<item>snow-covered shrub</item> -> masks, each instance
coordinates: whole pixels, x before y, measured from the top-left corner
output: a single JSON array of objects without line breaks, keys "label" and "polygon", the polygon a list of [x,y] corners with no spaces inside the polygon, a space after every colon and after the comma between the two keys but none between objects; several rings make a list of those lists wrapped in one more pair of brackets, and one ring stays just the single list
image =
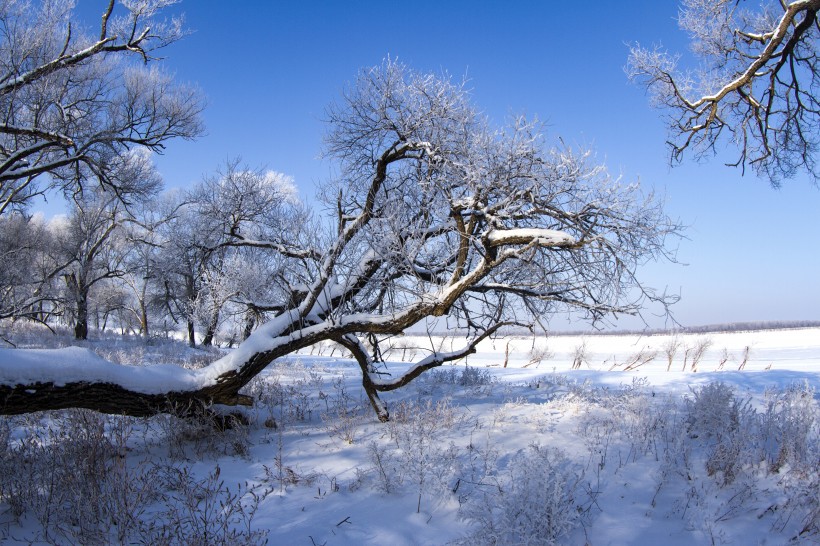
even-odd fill
[{"label": "snow-covered shrub", "polygon": [[715,477],[724,485],[732,483],[743,465],[749,462],[749,447],[756,428],[756,414],[748,399],[741,399],[735,396],[734,389],[721,382],[712,382],[692,391],[694,397],[686,399],[687,429],[691,439],[696,439],[707,448],[705,466],[708,474]]},{"label": "snow-covered shrub", "polygon": [[742,401],[735,397],[735,390],[730,386],[720,381],[708,383],[699,388],[692,389],[692,397],[687,397],[685,401],[687,412],[687,429],[693,439],[699,437],[719,441],[723,438],[731,435],[740,427],[741,413],[749,412],[748,401]]},{"label": "snow-covered shrub", "polygon": [[[808,543],[820,543],[820,465],[819,463],[809,475],[795,481],[787,490],[788,500],[786,504],[786,508],[793,508],[799,515],[799,530],[793,542],[797,542],[801,539],[806,539]],[[783,515],[784,522],[788,523],[789,515]],[[785,510],[786,514],[790,514],[791,510]]]},{"label": "snow-covered shrub", "polygon": [[583,364],[588,364],[590,360],[590,354],[588,349],[586,340],[582,340],[582,342],[574,348],[573,352],[572,369],[575,370],[580,369]]},{"label": "snow-covered shrub", "polygon": [[687,348],[686,353],[687,355],[691,354],[691,372],[698,372],[698,367],[706,352],[714,342],[709,338],[701,338],[696,341],[693,346]]},{"label": "snow-covered shrub", "polygon": [[19,433],[17,439],[3,444],[5,451],[0,450],[0,510],[6,511],[19,521],[26,519],[36,522],[39,532],[32,540],[36,543],[65,544],[258,544],[264,542],[265,533],[250,528],[257,507],[266,494],[265,490],[244,485],[231,490],[213,473],[202,479],[196,479],[184,468],[159,457],[149,464],[129,460],[128,454],[135,427],[145,425],[144,421],[126,417],[107,416],[84,410],[71,410],[41,415],[17,418],[12,424]]},{"label": "snow-covered shrub", "polygon": [[369,459],[376,477],[376,489],[387,494],[394,492],[399,485],[403,475],[399,461],[395,451],[388,446],[380,445],[375,441],[368,444],[368,451]]},{"label": "snow-covered shrub", "polygon": [[427,374],[429,382],[438,384],[459,386],[464,387],[479,387],[491,385],[495,380],[489,370],[485,368],[479,368],[470,366],[441,368],[433,370]]},{"label": "snow-covered shrub", "polygon": [[60,325],[47,326],[39,323],[23,320],[15,320],[5,319],[0,321],[0,346],[13,346],[19,348],[35,348],[50,349],[66,347],[76,343],[72,331],[67,327]]},{"label": "snow-covered shrub", "polygon": [[558,544],[580,523],[583,516],[581,477],[580,472],[561,450],[533,445],[518,453],[509,463],[506,474],[499,487],[488,487],[474,493],[462,507],[462,516],[475,523],[476,527],[470,535],[463,540],[463,544],[509,545],[547,545]]},{"label": "snow-covered shrub", "polygon": [[683,343],[677,335],[675,335],[665,342],[662,347],[663,352],[667,359],[667,371],[671,371],[671,368],[675,358],[677,352]]},{"label": "snow-covered shrub", "polygon": [[593,463],[597,468],[596,472],[603,470],[607,464],[610,454],[610,449],[620,434],[620,423],[611,411],[596,406],[585,408],[581,415],[576,429],[588,451],[588,464]]},{"label": "snow-covered shrub", "polygon": [[260,503],[269,494],[270,490],[238,485],[234,488],[228,487],[220,477],[219,465],[204,479],[197,479],[191,475],[186,467],[163,466],[158,476],[166,491],[163,501],[163,509],[153,515],[152,521],[146,523],[141,533],[143,543],[158,545],[186,544],[192,546],[207,546],[215,544],[227,544],[239,546],[262,544],[266,542],[267,531],[254,530],[251,524]]},{"label": "snow-covered shrub", "polygon": [[458,385],[464,387],[477,387],[490,385],[495,381],[489,370],[470,366],[464,366],[462,370],[461,374],[458,380]]},{"label": "snow-covered shrub", "polygon": [[326,411],[320,415],[330,436],[335,437],[348,444],[354,443],[359,428],[364,418],[365,408],[362,407],[361,401],[353,397],[347,390],[345,384],[346,380],[345,376],[340,376],[334,380],[332,385],[333,389],[332,394],[319,393],[320,398],[326,404]]},{"label": "snow-covered shrub", "polygon": [[496,491],[500,490],[498,461],[499,457],[499,452],[492,437],[488,434],[484,442],[471,441],[466,450],[466,460],[461,468],[461,474],[454,487],[454,491],[458,494],[459,503],[463,505],[469,502],[472,496],[480,492],[490,490]]},{"label": "snow-covered shrub", "polygon": [[555,356],[553,352],[549,350],[548,346],[545,341],[542,345],[537,343],[538,338],[533,338],[533,343],[529,355],[529,360],[526,366],[530,366],[534,365],[536,368],[546,360],[550,360]]},{"label": "snow-covered shrub", "polygon": [[647,348],[642,348],[642,349],[626,358],[622,365],[624,371],[633,371],[644,365],[649,363],[657,357],[658,351]]},{"label": "snow-covered shrub", "polygon": [[200,457],[206,454],[247,456],[249,442],[249,431],[241,414],[222,415],[211,407],[184,407],[175,408],[175,413],[161,414],[150,419],[149,426],[156,429],[162,440],[163,445],[167,446],[169,455],[173,458],[183,460]]},{"label": "snow-covered shrub", "polygon": [[634,378],[633,383],[614,395],[611,410],[620,424],[621,434],[629,443],[629,453],[625,460],[635,462],[639,457],[654,453],[655,459],[659,461],[669,433],[669,428],[674,426],[675,417],[678,400],[668,396],[657,396],[650,388],[645,378]]},{"label": "snow-covered shrub", "polygon": [[[255,399],[255,410],[262,416],[261,421],[268,424],[268,428],[287,425],[299,422],[310,422],[318,409],[320,398],[326,399],[323,389],[325,384],[318,373],[303,369],[303,373],[296,375],[294,380],[283,384],[277,372],[255,377],[241,392]],[[329,412],[329,403],[325,407]]]},{"label": "snow-covered shrub", "polygon": [[145,469],[129,467],[124,459],[132,420],[128,418],[109,418],[84,410],[74,410],[51,415],[40,423],[34,420],[17,421],[17,427],[25,430],[25,434],[9,447],[0,481],[3,500],[16,518],[31,517],[39,524],[45,542],[94,544],[107,543],[112,535],[121,542],[136,531],[140,517],[148,501],[153,500],[155,491],[153,481],[141,476]]},{"label": "snow-covered shrub", "polygon": [[[118,364],[137,366],[149,366],[158,363],[171,364],[190,369],[201,369],[225,354],[224,350],[217,347],[201,347],[191,348],[188,344],[178,340],[159,338],[146,339],[133,336],[123,336],[112,340],[102,339],[89,342],[89,347],[97,354],[105,359]],[[70,339],[67,346],[77,342]]]},{"label": "snow-covered shrub", "polygon": [[422,498],[425,494],[440,499],[451,489],[458,473],[458,448],[451,442],[445,443],[444,434],[456,426],[458,418],[454,409],[446,399],[435,403],[428,400],[425,404],[406,403],[399,414],[395,415],[390,427],[391,436],[397,448],[395,458],[400,463],[397,468],[401,474],[392,481],[411,484],[418,496],[417,511],[421,510]]},{"label": "snow-covered shrub", "polygon": [[761,418],[762,439],[767,460],[772,471],[776,472],[788,464],[792,470],[805,471],[816,470],[820,463],[820,408],[814,397],[815,390],[806,382],[793,384],[783,390],[770,390],[765,393],[766,406]]}]

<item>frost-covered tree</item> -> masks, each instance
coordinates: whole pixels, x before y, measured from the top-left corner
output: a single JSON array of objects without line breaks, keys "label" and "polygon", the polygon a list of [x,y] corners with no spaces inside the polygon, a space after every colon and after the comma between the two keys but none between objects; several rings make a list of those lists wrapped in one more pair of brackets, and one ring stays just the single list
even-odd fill
[{"label": "frost-covered tree", "polygon": [[136,323],[138,331],[146,338],[151,335],[151,315],[163,298],[164,289],[161,259],[163,239],[163,225],[171,221],[176,211],[176,204],[167,196],[161,196],[153,199],[144,200],[129,207],[131,217],[123,226],[122,240],[125,248],[124,258],[125,272],[121,279],[124,291],[128,293],[124,307]]},{"label": "frost-covered tree", "polygon": [[20,210],[0,216],[0,294],[0,319],[11,318],[28,318],[43,321],[51,314],[53,294],[50,289],[48,277],[52,267],[49,254],[53,246],[53,239],[41,215],[30,216]]},{"label": "frost-covered tree", "polygon": [[[69,314],[73,319],[76,339],[88,339],[89,300],[93,287],[110,279],[121,277],[125,272],[125,248],[115,240],[114,234],[130,216],[121,200],[121,194],[100,186],[76,195],[69,215],[64,222],[55,222],[53,226],[55,245],[55,267],[50,276],[63,278],[65,285]],[[120,187],[158,188],[162,180],[154,169],[148,152],[138,149],[123,153],[119,158],[114,170],[109,171],[108,178]]]},{"label": "frost-covered tree", "polygon": [[[266,279],[263,272],[258,271],[260,265],[272,265],[267,255],[272,254],[279,255],[286,251],[285,247],[267,248],[271,240],[265,233],[297,232],[289,225],[303,221],[292,212],[298,209],[294,187],[290,178],[275,172],[250,169],[241,165],[240,158],[229,160],[214,174],[206,177],[188,194],[188,199],[198,218],[200,240],[197,245],[207,254],[206,266],[202,271],[202,284],[196,303],[196,310],[204,327],[203,345],[210,345],[221,323],[225,321],[228,304],[233,303],[252,311],[253,304],[257,310],[269,308],[269,302],[274,301],[281,307],[282,291],[275,291],[277,281],[272,270]],[[258,270],[251,277],[268,289],[269,298],[259,299],[263,295],[257,290],[250,296],[247,275],[254,269]],[[245,267],[256,261],[256,268]],[[298,241],[290,241],[293,247]]]},{"label": "frost-covered tree", "polygon": [[183,33],[180,20],[162,21],[157,13],[173,0],[126,0],[117,9],[113,0],[101,6],[101,21],[94,34],[84,33],[72,13],[74,2],[70,0],[6,0],[0,3],[0,174],[0,213],[26,207],[33,197],[51,188],[60,189],[70,195],[81,189],[86,181],[99,182],[127,200],[154,191],[140,180],[120,180],[113,178],[126,151],[137,148],[161,151],[168,140],[176,137],[191,138],[201,133],[199,115],[204,103],[195,89],[177,84],[152,63],[154,52],[179,39]]},{"label": "frost-covered tree", "polygon": [[732,143],[740,151],[732,166],[749,166],[777,187],[784,178],[791,178],[801,171],[807,172],[816,183],[820,177],[817,160],[820,137],[820,63],[817,50],[820,43],[819,0],[764,1],[751,7],[738,0],[683,0],[679,20],[681,28],[689,33],[697,65],[689,70],[679,68],[680,56],[672,55],[660,48],[632,47],[627,73],[648,88],[653,104],[667,113],[672,161],[679,161],[689,148],[698,157],[721,151],[723,143]]},{"label": "frost-covered tree", "polygon": [[185,321],[190,345],[195,345],[197,327],[201,328],[203,345],[212,344],[217,331],[226,318],[226,306],[232,304],[256,323],[265,312],[282,310],[283,290],[277,288],[286,260],[282,255],[305,252],[298,248],[299,241],[295,240],[271,249],[271,239],[264,236],[271,231],[279,238],[284,230],[292,233],[307,229],[304,219],[295,212],[299,210],[292,182],[284,175],[241,167],[239,159],[232,159],[215,173],[206,177],[191,190],[177,196],[180,201],[174,215],[158,229],[162,239],[157,270],[164,286],[166,306],[174,320]]},{"label": "frost-covered tree", "polygon": [[173,213],[167,220],[158,226],[159,240],[159,248],[154,268],[158,276],[157,280],[161,287],[161,300],[164,308],[175,323],[184,322],[186,329],[189,345],[194,346],[196,342],[195,329],[195,304],[200,290],[202,273],[207,264],[208,253],[199,242],[201,229],[197,217],[190,204],[182,200],[182,195],[177,195]]},{"label": "frost-covered tree", "polygon": [[[240,158],[230,160],[213,175],[206,177],[188,196],[198,218],[200,237],[199,247],[208,253],[208,267],[203,270],[203,289],[199,293],[198,308],[203,314],[205,329],[204,344],[212,338],[228,304],[244,315],[246,334],[266,313],[283,311],[291,294],[292,276],[299,271],[290,264],[291,259],[302,259],[311,255],[313,242],[307,235],[319,227],[312,224],[309,214],[299,203],[292,180],[284,174],[241,166]],[[289,239],[282,238],[283,233],[289,233]]]},{"label": "frost-covered tree", "polygon": [[87,191],[77,202],[66,219],[51,224],[56,242],[56,263],[55,274],[62,278],[65,284],[65,301],[69,317],[73,318],[75,338],[79,340],[87,339],[89,328],[89,304],[92,290],[103,281],[123,275],[122,255],[112,243],[114,231],[122,224],[122,211],[119,201],[111,194],[93,194]]},{"label": "frost-covered tree", "polygon": [[[305,223],[270,219],[270,228],[254,228],[244,216],[229,217],[227,244],[254,246],[279,257],[283,269],[274,279],[282,295],[272,317],[225,357],[196,372],[163,366],[134,369],[114,366],[93,358],[83,366],[56,366],[40,353],[35,367],[9,362],[0,368],[0,413],[11,413],[76,406],[140,415],[206,404],[249,404],[253,401],[239,390],[276,359],[319,342],[334,342],[348,349],[360,365],[364,389],[380,419],[390,417],[379,393],[399,389],[428,370],[474,353],[477,344],[507,325],[528,325],[553,312],[570,309],[594,322],[621,313],[637,313],[649,302],[668,303],[667,298],[640,283],[637,269],[650,259],[669,258],[669,238],[678,234],[680,227],[665,216],[660,202],[634,184],[623,184],[590,160],[590,153],[547,147],[537,125],[519,117],[497,129],[472,104],[465,88],[444,77],[415,72],[391,60],[362,72],[337,103],[328,108],[327,157],[336,161],[338,176],[319,191],[332,217],[321,230],[306,229]],[[371,340],[399,334],[411,328],[424,328],[437,319],[460,329],[449,331],[456,348],[445,352],[436,347],[408,369],[389,375],[375,366]],[[299,213],[300,207],[281,199],[275,206],[284,219]]]}]

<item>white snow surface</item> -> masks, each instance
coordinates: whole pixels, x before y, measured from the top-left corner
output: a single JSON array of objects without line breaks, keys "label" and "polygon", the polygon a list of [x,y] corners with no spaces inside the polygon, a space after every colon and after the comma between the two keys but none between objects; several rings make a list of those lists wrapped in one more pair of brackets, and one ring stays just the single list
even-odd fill
[{"label": "white snow surface", "polygon": [[[240,456],[192,451],[184,463],[193,476],[207,477],[218,464],[225,484],[267,484],[278,460],[292,481],[272,484],[273,491],[260,503],[251,527],[268,532],[269,544],[396,545],[480,544],[477,521],[466,516],[465,507],[483,492],[495,492],[493,479],[503,481],[534,445],[560,449],[582,476],[581,501],[590,517],[554,542],[567,545],[820,544],[820,533],[799,535],[812,508],[820,514],[817,491],[791,503],[801,486],[786,467],[775,473],[765,467],[743,467],[737,480],[721,487],[718,475],[708,475],[704,466],[712,448],[693,435],[684,435],[690,468],[686,471],[657,458],[651,446],[646,453],[634,450],[644,432],[627,429],[620,420],[626,415],[640,423],[641,412],[676,404],[668,417],[673,420],[693,391],[719,380],[762,412],[771,391],[799,384],[814,392],[815,408],[820,397],[820,328],[679,335],[512,336],[483,342],[467,360],[426,373],[407,387],[383,396],[396,424],[378,423],[363,396],[357,364],[327,344],[275,362],[259,380],[278,384],[294,397],[282,405],[249,409],[248,451]],[[57,374],[61,382],[107,378],[144,392],[188,387],[230,369],[243,351],[263,348],[278,331],[274,323],[247,346],[196,372],[161,364],[130,368],[109,363],[87,348],[0,350],[3,383],[42,381]],[[440,420],[427,460],[451,461],[422,469],[428,473],[421,497],[411,466],[413,445],[400,438],[413,427],[399,420],[403,406],[411,409],[405,420],[434,410],[441,403],[453,418]],[[385,369],[395,375],[430,355],[430,338],[408,336],[390,341]],[[34,517],[15,522],[2,515],[0,542],[37,543],[40,530]],[[396,476],[405,475],[388,493],[381,488],[372,445],[385,450]],[[155,448],[142,447],[137,438],[129,448],[128,462],[136,468],[164,455]],[[469,475],[490,457],[498,473],[481,478],[481,485],[468,485]],[[345,398],[355,409],[351,423],[333,409],[333,401]],[[309,410],[308,418],[289,420],[282,413],[300,403]],[[436,351],[447,352],[460,349],[459,338],[446,342],[434,337]],[[476,384],[458,384],[464,370],[473,370],[484,378]],[[638,354],[655,356],[632,371],[622,371]],[[673,341],[680,342],[670,367],[664,349]],[[706,345],[695,372],[691,371],[694,349]],[[277,430],[261,426],[269,416],[278,420]],[[819,483],[816,472],[801,476],[805,483]],[[453,462],[446,458],[448,445],[458,454]],[[577,354],[582,353],[580,369],[571,369]],[[406,437],[418,441],[423,428]],[[8,511],[0,495],[0,515]],[[433,487],[442,474],[445,487]],[[537,470],[531,473],[533,484],[540,478]],[[647,429],[656,441],[664,436]]]},{"label": "white snow surface", "polygon": [[487,238],[488,242],[493,245],[520,244],[525,244],[533,241],[542,246],[549,246],[575,244],[575,239],[564,231],[540,228],[518,228],[513,229],[493,230],[488,233]]},{"label": "white snow surface", "polygon": [[194,389],[203,382],[203,374],[174,365],[160,364],[143,367],[121,365],[107,361],[88,348],[78,347],[68,347],[59,349],[18,349],[0,348],[0,383],[8,385],[44,383],[53,382],[57,386],[78,382],[102,382],[120,385],[137,392],[148,394],[154,394],[177,390],[189,390]]}]

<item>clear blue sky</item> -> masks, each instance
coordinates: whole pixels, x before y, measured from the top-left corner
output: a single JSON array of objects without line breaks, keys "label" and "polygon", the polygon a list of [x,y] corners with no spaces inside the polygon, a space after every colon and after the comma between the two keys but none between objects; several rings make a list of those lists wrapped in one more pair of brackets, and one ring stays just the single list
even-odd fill
[{"label": "clear blue sky", "polygon": [[[644,275],[650,285],[682,293],[674,315],[684,326],[735,321],[820,319],[820,221],[820,191],[803,178],[785,183],[783,190],[773,191],[766,182],[721,165],[729,156],[698,165],[691,161],[670,169],[660,113],[650,109],[643,91],[627,82],[623,70],[630,42],[658,43],[685,53],[686,36],[676,28],[677,4],[653,0],[572,2],[518,1],[502,2],[426,1],[405,2],[375,1],[324,2],[188,0],[173,9],[183,13],[193,34],[165,51],[163,64],[182,81],[199,84],[209,103],[204,115],[208,135],[193,142],[174,142],[157,162],[168,186],[187,186],[228,158],[240,155],[248,165],[273,169],[293,176],[304,198],[311,198],[316,184],[330,173],[330,166],[318,159],[322,143],[324,110],[361,68],[378,64],[388,54],[421,71],[446,71],[458,78],[467,74],[477,106],[498,123],[510,114],[537,115],[548,124],[548,137],[594,148],[612,172],[666,194],[669,214],[692,226],[680,246],[679,259],[689,265],[650,265]],[[80,11],[96,23],[105,1],[80,0]],[[627,319],[620,326],[636,326]]]}]

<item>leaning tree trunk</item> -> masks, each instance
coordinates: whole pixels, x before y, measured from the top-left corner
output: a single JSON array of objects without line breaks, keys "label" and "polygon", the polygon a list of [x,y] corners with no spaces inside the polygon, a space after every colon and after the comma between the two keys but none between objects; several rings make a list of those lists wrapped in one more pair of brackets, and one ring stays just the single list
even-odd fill
[{"label": "leaning tree trunk", "polygon": [[[20,381],[12,385],[0,374],[0,416],[72,408],[86,408],[106,413],[135,416],[148,416],[161,413],[170,413],[185,416],[208,412],[213,404],[232,406],[240,405],[251,406],[254,400],[239,391],[276,359],[323,341],[332,340],[351,350],[361,368],[363,387],[380,422],[389,420],[389,412],[377,393],[391,391],[404,386],[427,370],[464,357],[474,352],[476,345],[504,324],[500,323],[473,338],[461,351],[432,354],[398,377],[385,381],[375,373],[372,357],[356,334],[362,325],[356,322],[311,324],[298,315],[284,314],[253,333],[262,343],[243,344],[223,358],[202,369],[192,370],[169,366],[132,367],[97,361],[93,355],[90,367],[66,367],[61,360],[61,350],[52,351],[53,361],[44,366],[42,354],[37,354],[38,364],[32,378],[50,377],[63,378],[54,380],[34,379]],[[379,324],[374,331],[391,335],[405,329],[435,308],[426,303],[391,322]],[[26,364],[3,364],[8,375],[26,376]],[[0,361],[17,349],[0,350]],[[118,378],[112,381],[100,380],[101,375]],[[92,355],[90,349],[76,349]],[[105,365],[105,370],[102,374],[99,365]]]}]

